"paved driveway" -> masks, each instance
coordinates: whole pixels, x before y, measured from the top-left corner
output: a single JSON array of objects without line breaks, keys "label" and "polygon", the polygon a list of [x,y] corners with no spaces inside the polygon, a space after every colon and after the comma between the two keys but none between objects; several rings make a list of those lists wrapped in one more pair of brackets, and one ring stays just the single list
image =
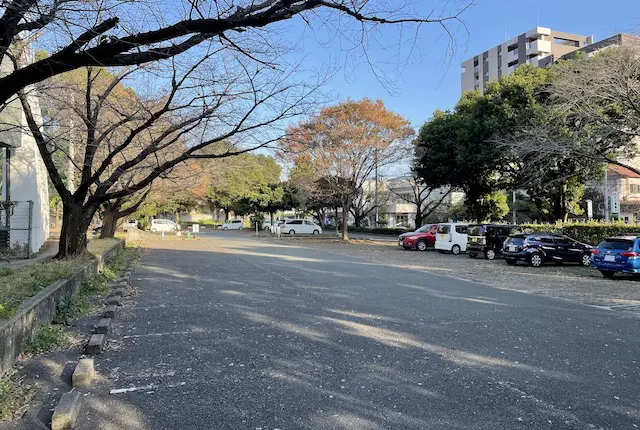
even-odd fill
[{"label": "paved driveway", "polygon": [[[170,241],[153,243],[134,274],[139,295],[121,316],[108,351],[97,359],[98,369],[105,378],[87,397],[78,428],[85,429],[531,429],[635,428],[640,424],[639,321],[635,316],[538,296],[508,291],[419,271],[393,267],[288,242],[281,243],[222,232],[199,241]],[[109,395],[109,390],[123,388],[131,391]]]}]

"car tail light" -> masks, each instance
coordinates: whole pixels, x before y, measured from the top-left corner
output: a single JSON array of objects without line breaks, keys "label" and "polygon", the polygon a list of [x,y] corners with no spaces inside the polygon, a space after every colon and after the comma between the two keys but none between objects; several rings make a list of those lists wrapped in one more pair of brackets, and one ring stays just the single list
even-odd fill
[{"label": "car tail light", "polygon": [[597,249],[593,249],[591,250],[592,254],[595,254],[593,255],[598,254],[601,252]]},{"label": "car tail light", "polygon": [[637,257],[638,255],[639,254],[633,251],[629,251],[631,252],[621,252],[620,255],[626,257]]}]

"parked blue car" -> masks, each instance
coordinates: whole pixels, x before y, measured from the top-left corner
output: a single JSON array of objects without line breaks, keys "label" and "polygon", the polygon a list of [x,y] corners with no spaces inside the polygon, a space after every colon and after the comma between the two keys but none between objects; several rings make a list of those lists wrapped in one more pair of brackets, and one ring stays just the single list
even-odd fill
[{"label": "parked blue car", "polygon": [[604,239],[597,247],[592,250],[592,266],[600,271],[604,277],[611,279],[618,272],[635,274],[640,272],[640,237],[636,236],[622,236]]}]

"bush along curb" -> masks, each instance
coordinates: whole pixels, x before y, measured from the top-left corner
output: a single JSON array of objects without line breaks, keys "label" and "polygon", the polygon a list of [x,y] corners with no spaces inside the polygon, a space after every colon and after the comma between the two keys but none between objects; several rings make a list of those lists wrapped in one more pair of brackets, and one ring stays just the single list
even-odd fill
[{"label": "bush along curb", "polygon": [[[73,429],[80,412],[82,401],[82,396],[80,390],[88,389],[96,376],[94,357],[87,357],[79,360],[72,375],[72,389],[62,396],[54,410],[51,425],[52,430],[66,430]],[[111,326],[112,320],[115,316],[115,309],[121,305],[121,301],[131,276],[131,261],[127,261],[123,273],[116,281],[111,282],[112,291],[107,298],[105,309],[98,318],[98,322],[94,327],[89,341],[85,348],[86,355],[92,356],[99,355],[103,351]],[[117,300],[117,304],[113,303]]]}]

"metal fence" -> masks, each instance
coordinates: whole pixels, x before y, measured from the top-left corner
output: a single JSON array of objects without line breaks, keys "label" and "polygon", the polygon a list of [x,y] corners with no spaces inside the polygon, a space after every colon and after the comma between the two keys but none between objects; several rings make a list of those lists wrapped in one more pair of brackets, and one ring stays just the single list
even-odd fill
[{"label": "metal fence", "polygon": [[9,258],[31,258],[32,248],[33,214],[34,201],[0,201],[0,257]]}]

